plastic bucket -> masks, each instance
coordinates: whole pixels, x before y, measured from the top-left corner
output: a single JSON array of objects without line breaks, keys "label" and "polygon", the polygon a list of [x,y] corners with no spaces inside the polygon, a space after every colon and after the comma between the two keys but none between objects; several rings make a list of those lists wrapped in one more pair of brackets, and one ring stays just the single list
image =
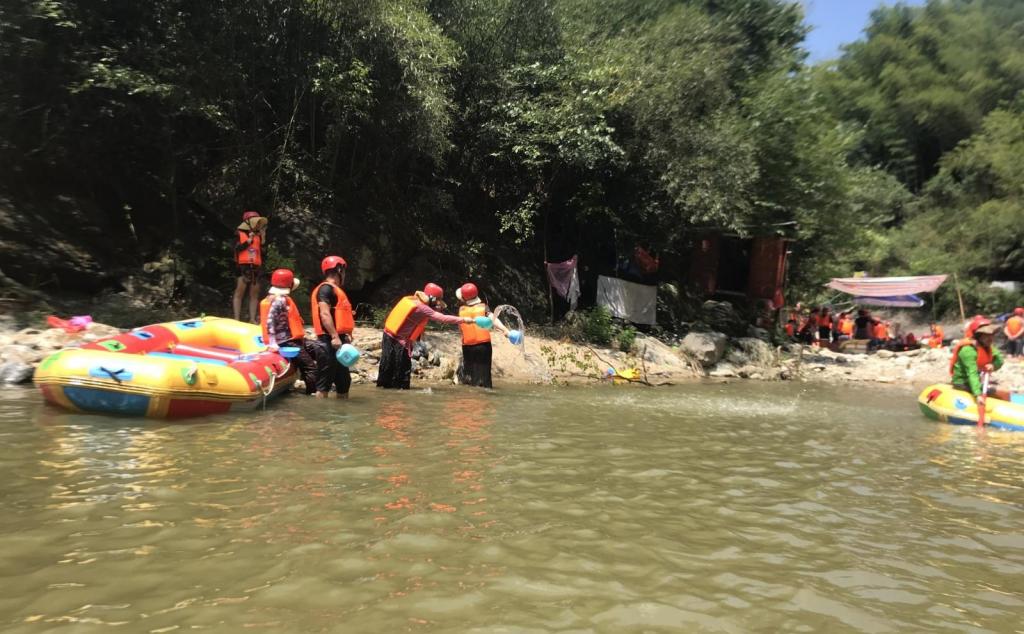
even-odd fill
[{"label": "plastic bucket", "polygon": [[518,330],[510,330],[508,335],[508,339],[512,344],[517,345],[521,344],[523,341],[523,333]]},{"label": "plastic bucket", "polygon": [[493,321],[490,317],[484,316],[479,316],[474,319],[476,326],[485,329],[490,330],[493,326]]},{"label": "plastic bucket", "polygon": [[300,352],[300,347],[295,347],[287,346],[285,347],[280,347],[278,351],[281,356],[289,359],[297,357]]},{"label": "plastic bucket", "polygon": [[360,357],[360,352],[356,347],[350,344],[343,344],[338,350],[336,354],[337,360],[345,367],[349,368],[356,364]]}]

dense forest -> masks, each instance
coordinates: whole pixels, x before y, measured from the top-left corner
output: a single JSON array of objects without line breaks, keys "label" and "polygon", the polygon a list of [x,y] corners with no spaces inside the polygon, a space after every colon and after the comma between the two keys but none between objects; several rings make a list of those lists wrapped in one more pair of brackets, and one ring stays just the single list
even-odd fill
[{"label": "dense forest", "polygon": [[[865,269],[874,275],[958,273],[971,310],[999,310],[1019,299],[988,288],[989,280],[1024,280],[1024,4],[1016,0],[932,0],[922,7],[895,6],[874,11],[865,39],[847,46],[838,60],[809,66],[802,44],[806,31],[800,3],[774,0],[163,0],[8,0],[0,6],[0,163],[0,288],[6,294],[55,300],[72,293],[128,292],[154,306],[174,302],[225,314],[234,273],[229,242],[243,210],[257,209],[270,218],[270,264],[293,265],[306,280],[317,275],[320,256],[338,251],[348,259],[353,300],[380,304],[430,277],[448,285],[473,277],[494,300],[542,313],[548,299],[541,262],[580,254],[582,264],[598,270],[638,244],[662,255],[664,282],[682,281],[694,239],[709,228],[741,235],[775,234],[793,238],[789,294],[815,298],[828,277]],[[951,310],[956,296],[939,293],[940,309]]]}]

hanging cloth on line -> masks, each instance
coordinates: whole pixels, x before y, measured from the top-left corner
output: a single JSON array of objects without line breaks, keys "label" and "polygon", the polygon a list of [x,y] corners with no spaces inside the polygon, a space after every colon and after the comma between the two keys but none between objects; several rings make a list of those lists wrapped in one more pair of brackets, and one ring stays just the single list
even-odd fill
[{"label": "hanging cloth on line", "polygon": [[563,262],[555,263],[545,262],[548,280],[551,286],[558,295],[568,301],[571,310],[575,310],[580,293],[577,269],[577,256],[574,255],[571,259]]}]

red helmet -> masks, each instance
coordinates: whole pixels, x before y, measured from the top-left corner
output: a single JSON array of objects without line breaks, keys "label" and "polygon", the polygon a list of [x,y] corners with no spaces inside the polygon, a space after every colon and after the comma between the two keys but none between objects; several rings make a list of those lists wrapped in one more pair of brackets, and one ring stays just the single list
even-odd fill
[{"label": "red helmet", "polygon": [[991,321],[986,317],[982,315],[975,315],[965,328],[965,337],[969,338],[973,336],[975,332],[979,327],[991,324]]},{"label": "red helmet", "polygon": [[244,212],[242,218],[243,222],[255,217],[260,217],[260,213],[256,211],[249,210]]},{"label": "red helmet", "polygon": [[426,284],[423,291],[427,296],[432,297],[439,300],[443,299],[444,292],[442,288],[438,285],[432,282]]},{"label": "red helmet", "polygon": [[332,255],[324,258],[321,263],[321,269],[324,274],[339,267],[347,267],[346,261],[341,257]]},{"label": "red helmet", "polygon": [[467,301],[478,297],[478,289],[473,283],[465,283],[457,290],[456,294],[459,300],[463,301]]},{"label": "red helmet", "polygon": [[1014,315],[1019,316],[1024,316],[1024,307],[1018,307],[1014,309]]},{"label": "red helmet", "polygon": [[287,269],[276,269],[271,276],[271,286],[279,288],[290,289],[292,288],[294,281],[294,275],[292,271]]}]

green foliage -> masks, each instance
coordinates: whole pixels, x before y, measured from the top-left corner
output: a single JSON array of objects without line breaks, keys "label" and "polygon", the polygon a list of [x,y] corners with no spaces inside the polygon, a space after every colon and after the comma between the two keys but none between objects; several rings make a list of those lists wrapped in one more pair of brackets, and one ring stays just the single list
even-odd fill
[{"label": "green foliage", "polygon": [[633,327],[627,326],[620,329],[616,336],[616,342],[620,350],[620,351],[628,353],[632,351],[636,337],[636,331]]}]

